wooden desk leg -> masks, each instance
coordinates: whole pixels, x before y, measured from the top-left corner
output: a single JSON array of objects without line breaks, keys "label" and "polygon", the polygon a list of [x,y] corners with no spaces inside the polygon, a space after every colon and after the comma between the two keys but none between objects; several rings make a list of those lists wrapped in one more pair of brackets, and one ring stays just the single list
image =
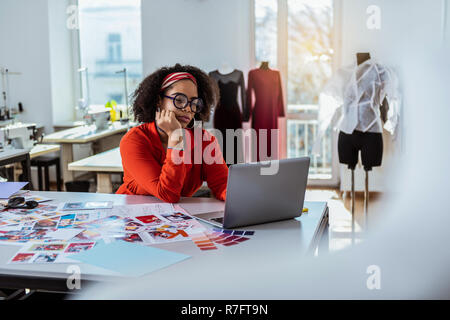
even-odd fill
[{"label": "wooden desk leg", "polygon": [[[73,145],[71,144],[61,144],[61,159],[62,163],[63,179],[64,183],[71,181],[74,181],[74,174],[73,172],[68,170],[68,164],[72,162],[73,162]],[[63,189],[65,190],[65,185]]]},{"label": "wooden desk leg", "polygon": [[97,173],[97,193],[112,193],[112,187],[111,174],[107,173]]}]

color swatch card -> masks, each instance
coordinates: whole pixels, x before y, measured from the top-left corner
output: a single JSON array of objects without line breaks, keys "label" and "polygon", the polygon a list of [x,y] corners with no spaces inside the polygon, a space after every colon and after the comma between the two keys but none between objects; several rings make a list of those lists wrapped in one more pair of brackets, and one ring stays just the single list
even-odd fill
[{"label": "color swatch card", "polygon": [[203,251],[208,250],[213,250],[217,249],[217,248],[211,240],[203,233],[199,234],[196,234],[191,236],[191,239],[198,248]]},{"label": "color swatch card", "polygon": [[249,236],[254,235],[255,231],[246,231],[232,230],[213,228],[213,232],[209,232],[206,234],[208,238],[216,244],[220,244],[224,246],[232,246],[250,240]]},{"label": "color swatch card", "polygon": [[123,241],[117,241],[107,244],[99,244],[91,250],[69,256],[68,258],[92,265],[97,266],[129,276],[137,277],[160,269],[190,258],[190,256],[173,252],[152,247],[134,244]]},{"label": "color swatch card", "polygon": [[254,235],[255,232],[253,231],[247,231],[231,230],[227,229],[213,228],[213,231],[222,233],[230,235],[248,236],[250,236]]}]

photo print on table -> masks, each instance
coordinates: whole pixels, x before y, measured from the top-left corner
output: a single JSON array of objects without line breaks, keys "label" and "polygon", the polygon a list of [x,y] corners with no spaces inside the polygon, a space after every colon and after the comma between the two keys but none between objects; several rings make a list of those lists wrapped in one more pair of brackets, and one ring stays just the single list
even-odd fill
[{"label": "photo print on table", "polygon": [[58,224],[60,217],[55,217],[53,218],[40,220],[36,222],[33,228],[36,229],[43,229],[56,228]]},{"label": "photo print on table", "polygon": [[62,209],[60,210],[67,211],[85,210],[102,209],[110,209],[114,206],[112,201],[91,201],[89,202],[67,202],[62,205]]},{"label": "photo print on table", "polygon": [[35,255],[34,253],[18,253],[11,259],[10,263],[19,263],[17,264],[24,263],[30,263]]},{"label": "photo print on table", "polygon": [[84,230],[73,238],[72,241],[88,241],[97,240],[101,239],[102,235],[98,232],[93,230]]},{"label": "photo print on table", "polygon": [[136,231],[143,227],[144,226],[143,224],[133,220],[134,219],[126,218],[124,220],[124,227],[126,232],[131,232]]},{"label": "photo print on table", "polygon": [[66,228],[70,228],[72,227],[75,220],[75,214],[66,214],[68,215],[61,216],[58,226],[58,229]]},{"label": "photo print on table", "polygon": [[162,214],[162,218],[163,217],[168,220],[175,223],[182,222],[184,222],[188,220],[192,220],[193,218],[181,212],[175,212],[171,214]]},{"label": "photo print on table", "polygon": [[95,246],[95,242],[81,242],[79,243],[71,243],[69,244],[64,252],[65,253],[78,253],[83,251],[88,250],[94,247]]},{"label": "photo print on table", "polygon": [[147,226],[155,226],[164,223],[160,218],[155,215],[148,215],[144,216],[139,216],[134,218],[136,219],[143,223]]},{"label": "photo print on table", "polygon": [[31,246],[28,250],[29,251],[62,251],[66,248],[67,244],[65,243],[50,243],[48,244],[35,244]]},{"label": "photo print on table", "polygon": [[132,243],[143,243],[144,241],[141,236],[137,233],[128,233],[121,237],[115,238],[117,240],[121,240]]},{"label": "photo print on table", "polygon": [[172,231],[162,230],[159,231],[156,230],[152,231],[147,231],[147,233],[155,243],[161,243],[172,242],[176,241],[189,240],[189,235],[183,230],[176,230]]},{"label": "photo print on table", "polygon": [[56,253],[39,253],[41,254],[36,254],[36,256],[33,261],[33,263],[54,263],[58,257],[58,254]]}]

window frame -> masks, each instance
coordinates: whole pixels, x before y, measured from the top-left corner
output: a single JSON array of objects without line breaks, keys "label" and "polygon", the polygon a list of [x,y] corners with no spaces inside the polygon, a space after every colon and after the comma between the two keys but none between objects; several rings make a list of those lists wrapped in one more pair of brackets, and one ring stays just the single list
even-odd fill
[{"label": "window frame", "polygon": [[[81,63],[80,40],[80,31],[79,26],[71,32],[72,54],[73,71],[72,75],[73,81],[73,91],[75,100],[74,103],[75,106],[78,106],[78,102],[82,96],[82,80],[79,72],[78,71],[81,67]],[[76,108],[74,111],[74,121],[83,120],[77,117],[81,115],[78,113]],[[78,12],[79,4],[79,0],[72,0],[77,9],[78,20],[79,22],[79,10]]]},{"label": "window frame", "polygon": [[[81,60],[80,29],[79,25],[71,34],[72,52],[73,72],[72,76],[73,82],[73,89],[75,101],[74,102],[75,106],[78,106],[78,102],[83,96],[83,81],[82,76],[78,70],[82,67]],[[74,114],[74,120],[77,121],[82,120],[82,114],[75,109]],[[69,0],[72,2],[71,5],[75,5],[77,7],[78,21],[79,23],[79,0]],[[144,58],[142,55],[142,68],[144,63]],[[141,11],[142,9],[142,0],[141,0]],[[122,53],[122,59],[123,57],[123,51]]]},{"label": "window frame", "polygon": [[[281,73],[283,96],[285,103],[285,111],[286,117],[279,119],[280,127],[285,129],[281,131],[281,142],[282,146],[280,152],[282,158],[287,158],[287,140],[288,120],[313,120],[317,118],[309,114],[293,113],[288,111],[287,104],[288,50],[288,0],[277,0],[277,68]],[[333,0],[333,25],[332,40],[334,53],[333,66],[333,73],[337,70],[341,64],[341,37],[342,23],[341,19],[342,15],[342,0]],[[332,134],[332,170],[331,179],[308,179],[308,186],[317,186],[338,187],[340,180],[340,174],[339,165],[337,160],[337,134],[333,129]],[[255,12],[256,0],[252,0],[251,11],[251,46],[253,50],[251,60],[253,67],[256,62],[255,40]]]}]

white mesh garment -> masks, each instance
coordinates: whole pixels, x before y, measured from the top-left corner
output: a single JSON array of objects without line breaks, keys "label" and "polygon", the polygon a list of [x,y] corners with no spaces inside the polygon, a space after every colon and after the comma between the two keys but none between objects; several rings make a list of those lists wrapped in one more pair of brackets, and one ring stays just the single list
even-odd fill
[{"label": "white mesh garment", "polygon": [[[347,134],[352,134],[354,130],[365,132],[382,132],[383,127],[394,136],[398,122],[400,102],[400,95],[398,87],[398,80],[394,72],[389,68],[370,59],[360,65],[340,68],[324,87],[319,97],[319,113],[318,117],[319,125],[319,133],[312,153],[318,154],[320,141],[327,128],[331,125]],[[380,106],[386,97],[389,109],[388,110],[384,127],[380,115]]]}]

